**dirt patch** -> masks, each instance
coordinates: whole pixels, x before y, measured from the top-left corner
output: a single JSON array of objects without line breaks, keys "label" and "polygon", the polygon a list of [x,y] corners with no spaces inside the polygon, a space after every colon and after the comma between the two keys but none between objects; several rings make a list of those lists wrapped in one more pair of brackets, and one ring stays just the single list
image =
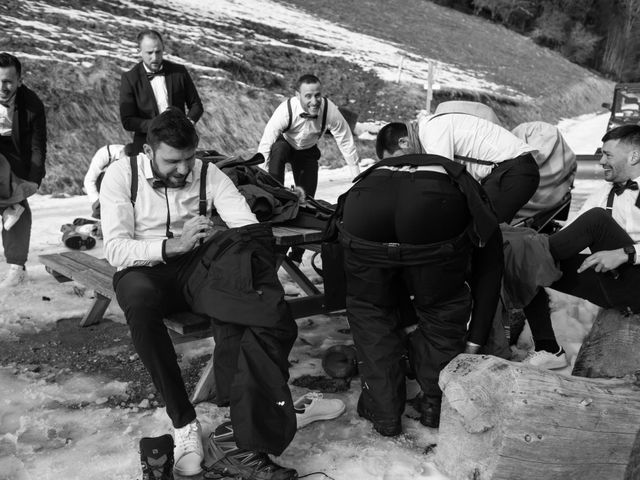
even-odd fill
[{"label": "dirt patch", "polygon": [[[100,375],[110,380],[117,380],[128,384],[125,396],[109,397],[105,405],[113,407],[155,408],[164,406],[164,402],[157,393],[147,372],[132,345],[127,326],[107,320],[95,325],[83,328],[79,327],[80,318],[74,317],[58,320],[52,328],[33,333],[24,333],[16,340],[0,339],[0,366],[12,367],[15,373],[28,373],[32,378],[43,379],[49,382],[59,382],[78,373],[90,375]],[[188,392],[192,391],[209,356],[205,355],[192,360],[183,370],[183,376]]]}]

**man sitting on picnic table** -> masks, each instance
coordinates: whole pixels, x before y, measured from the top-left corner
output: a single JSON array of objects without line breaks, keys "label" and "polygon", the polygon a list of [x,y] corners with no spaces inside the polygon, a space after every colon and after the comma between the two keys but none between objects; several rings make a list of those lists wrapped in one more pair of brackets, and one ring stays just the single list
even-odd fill
[{"label": "man sitting on picnic table", "polygon": [[[273,237],[269,226],[260,224],[230,179],[214,165],[208,165],[195,158],[198,136],[192,123],[179,109],[169,108],[151,121],[143,154],[131,159],[115,162],[107,169],[100,193],[106,259],[118,270],[113,279],[117,299],[125,314],[134,346],[166,404],[166,410],[174,426],[175,442],[175,473],[187,476],[196,475],[205,469],[236,478],[287,479],[298,478],[295,470],[279,466],[270,460],[268,454],[280,455],[296,433],[296,418],[288,384],[288,355],[297,335],[297,327],[291,315],[275,270],[275,262],[264,255],[270,244],[273,249]],[[231,421],[218,426],[207,444],[208,458],[205,463],[199,423],[186,391],[173,345],[163,320],[171,312],[194,310],[214,318],[216,399],[219,405],[230,404]],[[210,216],[213,207],[231,229],[215,235]],[[226,290],[209,288],[199,296],[193,291],[216,277]],[[241,245],[240,254],[248,251],[248,259],[224,257],[237,245]],[[240,288],[243,281],[257,290],[246,292]],[[247,308],[259,302],[265,300],[247,314]],[[240,268],[248,264],[248,274]],[[225,300],[207,302],[212,298]]]}]

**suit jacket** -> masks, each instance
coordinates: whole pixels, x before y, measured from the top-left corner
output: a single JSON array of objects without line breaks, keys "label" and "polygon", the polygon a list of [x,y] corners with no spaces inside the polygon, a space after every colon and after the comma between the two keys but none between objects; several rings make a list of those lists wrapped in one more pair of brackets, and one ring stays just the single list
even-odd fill
[{"label": "suit jacket", "polygon": [[[149,80],[142,62],[139,62],[130,70],[122,74],[120,89],[120,115],[122,124],[125,130],[134,132],[133,141],[139,148],[146,142],[146,135],[151,120],[160,113],[157,107],[157,103]],[[165,75],[169,105],[181,108],[194,123],[198,121],[203,113],[203,105],[192,79],[184,66],[164,60],[162,65]]]},{"label": "suit jacket", "polygon": [[12,121],[12,138],[14,146],[18,155],[0,151],[5,155],[11,166],[11,171],[20,178],[40,184],[45,174],[46,144],[47,137],[45,111],[43,104],[37,95],[25,85],[21,85],[16,92],[15,106]]}]

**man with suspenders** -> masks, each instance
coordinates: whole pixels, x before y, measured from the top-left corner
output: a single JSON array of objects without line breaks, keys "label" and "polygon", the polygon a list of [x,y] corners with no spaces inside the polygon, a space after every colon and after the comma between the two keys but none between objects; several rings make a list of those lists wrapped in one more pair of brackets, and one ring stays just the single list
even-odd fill
[{"label": "man with suspenders", "polygon": [[[604,308],[617,308],[627,312],[640,313],[640,297],[636,291],[640,280],[640,244],[640,200],[638,186],[640,179],[640,125],[626,125],[611,130],[604,135],[600,164],[604,170],[604,178],[607,182],[589,196],[575,219],[561,230],[549,236],[549,248],[551,256],[557,263],[563,276],[548,287],[589,301]],[[541,305],[538,315],[528,317],[536,347],[524,361],[529,364],[548,369],[564,368],[568,363],[565,352],[557,342],[553,329],[548,305]],[[591,255],[580,254],[586,248],[590,249]],[[532,302],[540,300],[536,296]]]},{"label": "man with suspenders", "polygon": [[[360,173],[358,164],[359,160],[352,133],[346,120],[339,111],[337,106],[327,98],[322,96],[320,80],[315,75],[306,74],[299,78],[296,85],[296,95],[279,105],[266,125],[258,150],[266,160],[265,167],[271,175],[284,184],[285,164],[290,163],[296,186],[301,187],[307,195],[314,197],[318,181],[318,162],[322,154],[317,145],[325,130],[331,132],[354,178]],[[290,257],[299,263],[302,259],[303,248],[291,251]]]},{"label": "man with suspenders", "polygon": [[502,127],[488,120],[472,114],[451,112],[422,117],[416,122],[399,123],[395,122],[385,125],[380,131],[377,138],[376,149],[378,157],[382,158],[385,153],[391,154],[400,150],[404,153],[424,153],[441,156],[465,165],[467,170],[483,187],[491,201],[499,222],[511,222],[518,210],[527,203],[538,187],[539,181],[539,170],[534,158],[531,154],[535,149]]},{"label": "man with suspenders", "polygon": [[[113,280],[116,297],[125,314],[134,346],[163,400],[174,428],[174,471],[181,476],[198,475],[204,467],[216,474],[245,479],[259,473],[259,478],[285,480],[298,478],[295,470],[276,465],[267,455],[280,455],[296,433],[296,416],[288,385],[288,356],[297,334],[297,328],[285,301],[275,268],[274,241],[270,226],[260,224],[231,180],[215,166],[195,158],[198,136],[192,123],[180,109],[171,107],[151,120],[143,154],[126,161],[113,162],[105,173],[100,192],[105,257],[117,270]],[[230,405],[231,421],[218,426],[209,438],[207,463],[203,465],[204,455],[201,427],[186,391],[173,345],[163,320],[168,314],[186,310],[213,318],[216,401],[220,406]],[[215,234],[210,216],[214,208],[230,230]],[[260,295],[239,286],[260,286]],[[224,289],[216,289],[211,281],[223,282]],[[261,261],[260,268],[253,268],[253,258]]]}]

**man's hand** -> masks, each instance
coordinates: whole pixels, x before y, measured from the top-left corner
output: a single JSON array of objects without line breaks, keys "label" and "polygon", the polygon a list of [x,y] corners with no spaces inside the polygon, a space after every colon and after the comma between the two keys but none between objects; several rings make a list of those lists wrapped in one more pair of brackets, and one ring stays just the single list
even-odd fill
[{"label": "man's hand", "polygon": [[197,216],[186,221],[183,228],[181,237],[175,237],[167,240],[165,246],[165,252],[168,257],[176,256],[187,252],[193,249],[198,245],[200,240],[204,240],[214,233],[213,228],[213,222],[208,218],[204,216]]},{"label": "man's hand", "polygon": [[607,272],[615,269],[628,261],[628,256],[622,248],[620,249],[597,252],[586,258],[577,270],[578,274],[585,271],[589,268],[593,268],[597,272]]}]

